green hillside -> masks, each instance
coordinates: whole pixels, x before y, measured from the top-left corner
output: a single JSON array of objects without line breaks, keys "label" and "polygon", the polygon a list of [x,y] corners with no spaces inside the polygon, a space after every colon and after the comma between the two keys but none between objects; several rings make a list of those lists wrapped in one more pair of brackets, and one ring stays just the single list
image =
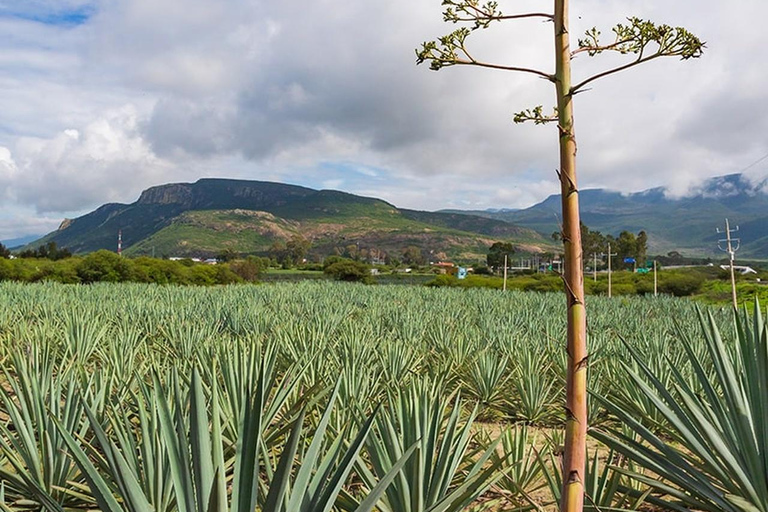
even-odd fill
[{"label": "green hillside", "polygon": [[31,247],[52,241],[77,253],[116,248],[117,232],[122,232],[123,246],[126,255],[213,256],[227,249],[243,254],[265,254],[276,241],[285,241],[297,235],[311,241],[310,255],[321,257],[352,244],[395,256],[408,246],[415,246],[436,258],[482,259],[493,241],[503,240],[513,242],[523,251],[551,250],[554,245],[535,231],[500,220],[469,215],[402,210],[382,200],[329,190],[318,191],[304,187],[267,182],[217,179],[203,179],[193,184],[171,184],[147,189],[133,204],[109,204],[77,219],[65,221],[59,229],[34,243]]}]

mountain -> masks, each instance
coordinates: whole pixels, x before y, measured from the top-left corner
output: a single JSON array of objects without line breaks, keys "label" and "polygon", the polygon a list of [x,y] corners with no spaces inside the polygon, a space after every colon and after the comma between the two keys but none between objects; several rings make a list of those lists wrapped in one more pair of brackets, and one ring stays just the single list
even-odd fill
[{"label": "mountain", "polygon": [[202,179],[194,183],[178,183],[153,187],[142,192],[137,201],[131,204],[106,204],[79,218],[64,221],[58,229],[33,243],[31,248],[51,241],[76,253],[85,253],[101,249],[115,250],[120,231],[125,255],[211,256],[228,249],[247,254],[265,254],[275,241],[286,241],[296,235],[310,239],[311,253],[320,256],[334,253],[334,249],[354,245],[397,255],[407,246],[414,245],[437,258],[484,259],[488,247],[496,240],[512,241],[523,251],[551,250],[552,242],[534,231],[505,221],[470,215],[400,209],[382,200],[333,190],[316,190],[304,187],[270,182],[220,179]]},{"label": "mountain", "polygon": [[7,249],[15,249],[21,247],[30,243],[40,238],[42,235],[31,235],[10,239],[0,240],[0,243],[4,245]]},{"label": "mountain", "polygon": [[[665,253],[675,250],[691,256],[724,256],[717,248],[717,242],[722,237],[715,229],[724,229],[724,219],[728,218],[732,226],[738,225],[741,244],[737,257],[768,258],[768,180],[755,184],[740,173],[709,179],[686,197],[676,198],[668,197],[664,188],[655,188],[636,193],[627,194],[601,189],[589,189],[580,191],[581,220],[592,229],[616,236],[624,229],[635,233],[644,229],[649,237],[649,248],[652,252]],[[515,211],[473,211],[468,214],[505,221],[533,229],[546,237],[559,230],[560,208],[560,194],[549,197],[540,203],[526,209]]]}]

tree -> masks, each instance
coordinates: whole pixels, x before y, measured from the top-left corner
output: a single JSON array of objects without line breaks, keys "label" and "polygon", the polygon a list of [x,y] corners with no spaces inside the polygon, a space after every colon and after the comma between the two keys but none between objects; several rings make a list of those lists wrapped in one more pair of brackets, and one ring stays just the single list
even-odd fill
[{"label": "tree", "polygon": [[27,249],[18,254],[22,258],[32,258],[49,259],[53,261],[68,258],[72,256],[71,252],[66,248],[58,248],[56,242],[52,241],[40,246],[36,249]]},{"label": "tree", "polygon": [[682,262],[684,259],[683,255],[680,252],[676,251],[671,251],[667,253],[667,258],[671,261],[669,262],[677,263]]},{"label": "tree", "polygon": [[637,266],[644,266],[647,253],[647,236],[646,232],[641,230],[637,236],[626,230],[620,233],[617,239],[611,239],[612,249],[616,251],[618,261],[627,268],[635,266],[631,263],[627,264],[623,263],[625,259],[630,258],[635,259]]},{"label": "tree", "polygon": [[594,255],[604,253],[607,243],[606,237],[601,232],[590,230],[583,222],[581,225],[581,235],[583,256],[586,261],[589,261]]},{"label": "tree", "polygon": [[113,252],[106,250],[100,250],[89,254],[80,261],[77,267],[77,275],[83,283],[104,282],[123,282],[131,280],[132,269],[129,261]]},{"label": "tree", "polygon": [[[533,12],[507,15],[500,12],[497,1],[491,0],[484,4],[479,0],[443,0],[445,21],[468,24],[437,40],[425,42],[417,52],[417,63],[429,62],[431,70],[439,70],[447,66],[467,65],[528,74],[551,82],[555,88],[556,106],[552,114],[546,115],[541,105],[520,112],[513,117],[516,123],[531,121],[538,124],[556,123],[559,135],[560,165],[557,174],[560,182],[565,264],[564,278],[567,307],[566,425],[563,486],[561,510],[571,512],[583,510],[587,421],[587,394],[586,390],[588,358],[587,345],[578,185],[576,171],[576,142],[574,124],[573,98],[596,80],[663,56],[677,56],[684,60],[701,56],[705,44],[684,28],[676,28],[633,17],[613,28],[614,41],[602,43],[597,28],[590,29],[578,43],[578,48],[572,51],[570,47],[569,16],[569,0],[554,0],[554,12]],[[478,29],[485,29],[495,22],[524,19],[542,19],[553,22],[555,46],[555,73],[525,67],[487,62],[477,58],[468,48],[468,38]],[[574,84],[571,77],[571,60],[580,53],[594,56],[607,51],[636,56],[630,62],[605,70]]]},{"label": "tree", "polygon": [[415,246],[409,246],[402,250],[402,261],[407,264],[412,265],[421,265],[426,261],[420,248]]},{"label": "tree", "polygon": [[300,235],[293,235],[290,240],[286,244],[286,255],[292,264],[296,265],[302,263],[302,262],[308,251],[311,244],[309,240]]},{"label": "tree", "polygon": [[286,243],[279,239],[274,241],[268,251],[269,257],[273,259],[282,265],[286,265],[287,253]]},{"label": "tree", "polygon": [[637,234],[636,241],[636,252],[635,257],[639,265],[645,266],[646,261],[647,257],[647,248],[648,238],[647,234],[643,229]]},{"label": "tree", "polygon": [[[615,242],[614,246],[617,256],[619,262],[626,267],[624,260],[628,258],[635,258],[637,250],[637,243],[635,235],[626,230],[621,232]],[[632,264],[627,264],[631,267],[632,267]]]},{"label": "tree", "polygon": [[231,271],[243,280],[247,282],[256,282],[260,276],[269,266],[270,262],[269,258],[265,258],[253,256],[248,256],[247,259],[235,261],[229,264],[229,267]]},{"label": "tree", "polygon": [[216,261],[224,263],[232,261],[238,258],[238,254],[232,248],[228,248],[219,252],[216,256]]},{"label": "tree", "polygon": [[5,247],[1,242],[0,245],[0,258],[9,258],[11,254],[10,250]]},{"label": "tree", "polygon": [[509,260],[515,252],[513,245],[508,242],[495,242],[489,249],[486,257],[487,265],[495,270],[504,266],[505,255]]}]

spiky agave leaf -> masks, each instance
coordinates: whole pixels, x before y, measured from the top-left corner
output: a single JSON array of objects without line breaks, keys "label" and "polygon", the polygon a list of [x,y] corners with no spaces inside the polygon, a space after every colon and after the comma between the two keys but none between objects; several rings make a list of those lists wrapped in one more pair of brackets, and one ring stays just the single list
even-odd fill
[{"label": "spiky agave leaf", "polygon": [[[699,311],[699,319],[706,349],[705,360],[701,361],[687,339],[683,338],[681,343],[703,392],[699,393],[691,386],[690,379],[673,366],[671,370],[674,378],[671,386],[665,385],[633,349],[629,347],[640,371],[627,370],[638,388],[653,402],[668,423],[667,440],[649,430],[624,406],[608,399],[600,398],[614,415],[631,427],[645,442],[640,442],[616,429],[598,430],[592,435],[658,475],[658,479],[636,474],[632,476],[670,495],[671,505],[711,511],[739,512],[768,511],[768,332],[757,301],[751,318],[736,315],[736,344],[733,350],[729,350],[712,315]],[[706,366],[711,365],[714,372],[708,372]]]}]

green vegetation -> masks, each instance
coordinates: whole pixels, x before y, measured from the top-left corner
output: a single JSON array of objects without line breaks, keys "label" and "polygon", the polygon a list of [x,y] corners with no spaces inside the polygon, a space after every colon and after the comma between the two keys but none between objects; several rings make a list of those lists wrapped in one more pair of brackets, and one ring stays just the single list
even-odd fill
[{"label": "green vegetation", "polygon": [[[19,252],[18,256],[22,258],[37,258],[54,260],[54,261],[71,257],[72,255],[68,249],[64,248],[59,248],[55,242],[52,241],[39,246],[35,249],[27,249]],[[1,249],[0,250],[0,257],[9,257],[10,253]]]},{"label": "green vegetation", "polygon": [[84,257],[74,257],[53,261],[48,259],[26,258],[8,259],[0,258],[0,281],[40,282],[45,281],[56,282],[68,284],[104,282],[128,282],[187,285],[205,285],[228,284],[255,281],[268,266],[264,259],[251,257],[224,264],[211,265],[196,263],[191,260],[172,261],[145,257],[133,258],[126,258],[109,251],[97,251]]},{"label": "green vegetation", "polygon": [[633,364],[624,364],[624,370],[636,387],[634,392],[639,399],[653,403],[664,426],[656,432],[645,425],[645,418],[630,410],[620,402],[595,395],[625,426],[624,430],[615,427],[595,432],[595,437],[653,474],[631,473],[632,477],[663,491],[668,499],[656,501],[670,508],[684,506],[693,510],[735,512],[768,510],[768,431],[768,326],[764,323],[759,306],[755,305],[753,316],[745,313],[737,319],[737,336],[733,345],[724,340],[716,321],[710,314],[700,313],[699,318],[704,334],[704,343],[695,345],[684,338],[675,366],[656,363],[630,346]]},{"label": "green vegetation", "polygon": [[[444,254],[451,258],[483,259],[490,237],[525,245],[549,248],[552,244],[536,232],[501,221],[480,217],[437,212],[402,210],[384,201],[336,191],[322,191],[276,183],[219,179],[204,179],[192,184],[169,184],[144,191],[138,201],[129,205],[109,204],[79,218],[65,221],[58,230],[31,244],[28,249],[33,250],[52,242],[77,254],[116,248],[118,230],[122,231],[124,254],[128,256],[212,257],[227,249],[241,255],[276,256],[280,260],[300,261],[304,257],[318,261],[329,255],[342,253],[352,244],[359,253],[374,253],[379,258],[398,258],[405,247],[413,246],[425,253]],[[303,255],[300,247],[286,248],[296,240],[302,240]]]},{"label": "green vegetation", "polygon": [[510,243],[496,242],[489,248],[486,258],[487,267],[494,269],[504,268],[505,263],[508,264],[515,252],[514,246]]},{"label": "green vegetation", "polygon": [[323,267],[323,272],[336,280],[352,282],[362,282],[369,283],[373,282],[373,278],[371,274],[371,266],[361,262],[346,258],[331,256],[325,260]]},{"label": "green vegetation", "polygon": [[[399,286],[376,287],[330,282],[206,288],[99,283],[88,286],[0,282],[0,351],[6,379],[0,390],[1,509],[15,511],[43,509],[69,512],[81,509],[159,511],[197,510],[200,503],[218,503],[218,509],[296,512],[301,501],[347,510],[430,511],[459,512],[479,497],[492,510],[507,511],[534,506],[550,511],[560,496],[559,460],[551,454],[563,440],[552,428],[562,426],[565,359],[559,343],[565,334],[561,295]],[[712,340],[702,336],[692,303],[668,297],[589,297],[591,340],[597,356],[590,362],[590,384],[595,394],[612,401],[660,439],[670,439],[673,423],[659,412],[623,366],[634,354],[666,383],[679,371],[682,382],[694,385],[698,374],[687,354],[706,354]],[[604,464],[605,447],[592,446],[586,489],[601,509],[633,509],[643,503],[675,500],[686,487],[678,478],[667,488],[655,479],[666,475],[653,468],[653,482],[644,477],[641,462],[620,458]],[[589,402],[591,423],[613,433],[622,427],[599,400]],[[724,347],[733,347],[732,319],[726,309],[712,309],[713,321],[721,330]],[[704,375],[713,375],[716,361],[698,356]],[[671,332],[677,332],[685,350],[671,350]],[[696,385],[697,400],[712,400]]]},{"label": "green vegetation", "polygon": [[[430,267],[421,267],[410,273],[397,272],[394,266],[377,266],[378,274],[372,275],[372,266],[360,261],[340,256],[329,256],[323,264],[306,264],[281,269],[278,261],[265,257],[249,256],[242,259],[231,250],[218,254],[223,263],[212,265],[185,260],[167,260],[145,257],[127,258],[108,251],[98,251],[84,257],[77,256],[58,260],[34,258],[0,259],[0,281],[39,282],[47,281],[68,284],[103,282],[127,282],[190,285],[215,285],[248,282],[297,282],[306,280],[331,279],[383,284],[427,285],[433,287],[480,288],[502,289],[502,277],[490,275],[484,272],[472,274],[461,280],[453,275],[435,275]],[[727,272],[713,266],[671,269],[658,268],[658,294],[682,297],[691,297],[706,304],[728,304],[730,300],[730,286]],[[510,273],[507,285],[508,289],[531,292],[563,292],[562,277],[552,272]],[[653,273],[639,274],[626,271],[612,273],[612,296],[653,295]],[[740,304],[752,304],[755,297],[768,304],[768,270],[755,275],[737,277],[737,291]],[[607,273],[600,272],[596,282],[589,275],[584,283],[587,295],[608,295]],[[424,258],[414,247],[403,252],[407,259]]]},{"label": "green vegetation", "polygon": [[[731,299],[730,283],[727,274],[718,267],[696,267],[669,270],[659,269],[657,279],[657,294],[679,297],[690,297],[707,304],[729,304]],[[563,292],[563,279],[555,273],[525,273],[510,274],[507,284],[507,289],[531,292]],[[619,271],[612,274],[612,296],[654,295],[654,282],[653,273],[640,274],[627,271]],[[501,289],[503,281],[502,277],[470,274],[466,279],[460,280],[451,275],[438,275],[426,285],[436,287],[484,288]],[[760,277],[740,276],[737,280],[737,292],[740,304],[752,304],[755,297],[768,304],[768,272],[761,272]],[[588,275],[584,283],[587,295],[607,296],[608,282],[606,272],[600,272],[596,282]]]}]

